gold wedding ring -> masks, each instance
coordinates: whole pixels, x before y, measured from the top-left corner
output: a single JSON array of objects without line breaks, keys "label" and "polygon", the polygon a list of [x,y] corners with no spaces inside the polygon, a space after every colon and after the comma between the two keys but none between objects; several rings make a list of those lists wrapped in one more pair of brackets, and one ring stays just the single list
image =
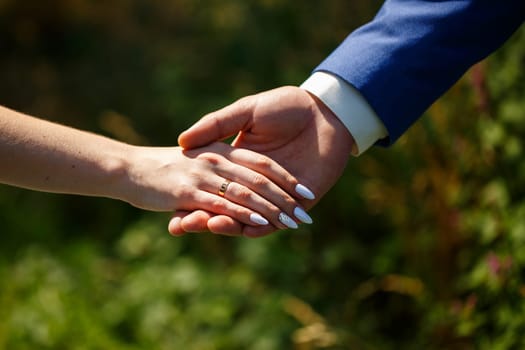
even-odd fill
[{"label": "gold wedding ring", "polygon": [[224,197],[226,191],[231,182],[227,180],[226,181],[222,183],[219,189],[218,194],[222,197]]}]

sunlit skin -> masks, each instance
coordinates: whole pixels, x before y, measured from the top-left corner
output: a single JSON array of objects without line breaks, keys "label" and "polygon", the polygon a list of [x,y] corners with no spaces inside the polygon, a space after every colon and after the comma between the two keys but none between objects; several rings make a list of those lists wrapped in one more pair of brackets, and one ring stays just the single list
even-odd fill
[{"label": "sunlit skin", "polygon": [[[290,86],[279,88],[243,98],[222,109],[207,115],[179,136],[179,144],[186,149],[190,149],[232,136],[237,135],[232,145],[236,147],[245,148],[264,154],[276,161],[297,177],[298,181],[312,189],[316,196],[316,200],[302,200],[301,205],[310,209],[336,182],[344,170],[354,142],[349,132],[334,114],[317,98],[300,88]],[[239,234],[254,237],[262,236],[276,231],[276,227],[249,227],[231,218],[200,210],[191,213],[184,211],[176,212],[168,227],[171,234],[183,234],[187,232],[197,232],[210,231],[215,233],[232,235]]]},{"label": "sunlit skin", "polygon": [[[300,204],[288,193],[293,193],[298,180],[268,157],[243,149],[237,149],[223,143],[210,144],[205,147],[186,151],[179,147],[142,147],[130,145],[97,135],[22,114],[0,106],[0,161],[2,168],[0,175],[0,183],[41,191],[104,197],[122,200],[140,208],[155,211],[192,210],[202,209],[231,217],[246,225],[285,227],[278,219],[282,212],[292,217]],[[225,179],[233,181],[229,186],[227,196],[220,196],[217,191]]]}]

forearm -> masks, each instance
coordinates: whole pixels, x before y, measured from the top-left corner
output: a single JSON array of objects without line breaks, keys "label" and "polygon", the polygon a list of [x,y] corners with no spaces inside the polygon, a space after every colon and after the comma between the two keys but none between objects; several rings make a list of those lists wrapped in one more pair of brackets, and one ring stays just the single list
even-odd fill
[{"label": "forearm", "polygon": [[[0,109],[0,183],[41,191],[105,197],[122,200],[142,209],[160,211],[205,209],[218,214],[228,215],[248,225],[265,225],[272,223],[275,227],[286,228],[280,218],[284,216],[294,223],[288,215],[298,213],[297,220],[312,221],[294,199],[269,179],[275,179],[291,191],[297,183],[296,179],[283,168],[268,158],[261,160],[263,156],[244,150],[239,151],[220,143],[189,152],[179,147],[142,147],[128,145],[108,138],[32,117],[1,107]],[[233,197],[231,201],[217,191],[226,180],[233,183],[229,191]],[[256,183],[252,182],[254,178],[261,179]],[[264,163],[269,167],[260,167]]]},{"label": "forearm", "polygon": [[127,179],[127,160],[133,147],[104,137],[28,116],[0,106],[0,161],[2,165],[0,173],[0,182],[11,185],[40,191],[120,198]]}]

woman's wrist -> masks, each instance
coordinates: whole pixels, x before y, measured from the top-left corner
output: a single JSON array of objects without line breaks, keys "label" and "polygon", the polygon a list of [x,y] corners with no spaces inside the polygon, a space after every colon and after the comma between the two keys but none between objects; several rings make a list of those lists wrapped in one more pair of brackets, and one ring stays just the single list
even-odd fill
[{"label": "woman's wrist", "polygon": [[110,171],[115,182],[113,184],[115,193],[113,198],[124,201],[138,208],[155,211],[167,211],[175,209],[177,199],[173,189],[175,184],[171,183],[175,174],[173,166],[176,162],[177,151],[175,147],[166,148],[158,147],[147,147],[127,145],[119,152],[119,156],[108,164]]},{"label": "woman's wrist", "polygon": [[138,157],[138,151],[139,147],[122,143],[120,143],[108,150],[101,164],[102,170],[106,175],[104,183],[101,188],[106,192],[101,195],[109,198],[121,200],[132,204],[136,202],[136,198],[140,197],[139,190],[136,183],[136,174],[137,168],[135,165],[139,162]]}]

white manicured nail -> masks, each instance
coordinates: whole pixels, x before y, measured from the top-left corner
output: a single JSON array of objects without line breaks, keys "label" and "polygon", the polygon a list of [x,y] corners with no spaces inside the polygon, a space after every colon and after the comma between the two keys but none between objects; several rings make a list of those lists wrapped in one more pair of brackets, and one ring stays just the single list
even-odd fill
[{"label": "white manicured nail", "polygon": [[296,229],[298,228],[298,226],[296,222],[294,220],[284,213],[280,213],[279,216],[279,221],[283,224],[289,228]]},{"label": "white manicured nail", "polygon": [[300,207],[296,207],[294,210],[294,214],[298,219],[304,223],[311,224],[313,223],[313,221],[311,217],[301,208]]},{"label": "white manicured nail", "polygon": [[304,198],[307,199],[311,200],[315,199],[315,196],[313,192],[305,186],[301,184],[297,184],[295,188],[295,191]]},{"label": "white manicured nail", "polygon": [[267,220],[259,214],[255,213],[252,213],[250,216],[250,220],[255,223],[259,225],[267,225],[269,224],[268,220]]}]

